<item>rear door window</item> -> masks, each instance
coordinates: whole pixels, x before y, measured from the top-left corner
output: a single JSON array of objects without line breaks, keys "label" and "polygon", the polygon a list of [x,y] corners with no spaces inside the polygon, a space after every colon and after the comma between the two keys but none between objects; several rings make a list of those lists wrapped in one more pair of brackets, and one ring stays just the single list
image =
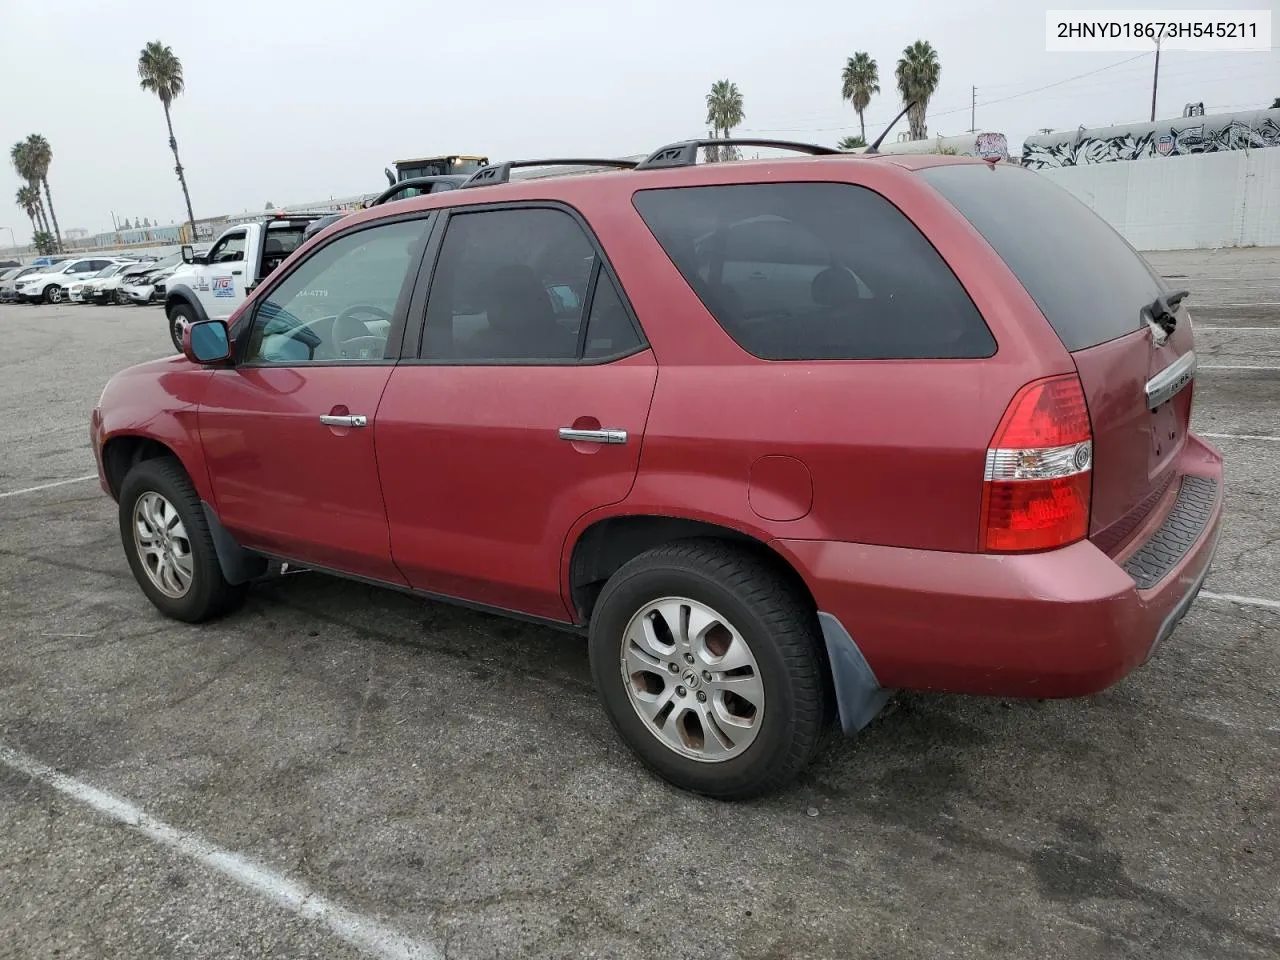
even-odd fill
[{"label": "rear door window", "polygon": [[600,305],[584,318],[595,279],[610,282],[591,242],[575,218],[561,209],[525,208],[457,213],[450,217],[433,277],[427,306],[424,357],[437,361],[479,363],[575,363],[584,353],[592,359],[624,352],[636,343],[626,344],[619,321],[630,321],[613,309],[618,293],[601,286],[596,293]]},{"label": "rear door window", "polygon": [[1142,329],[1146,324],[1140,311],[1163,291],[1163,283],[1147,263],[1118,232],[1074,196],[1035,171],[998,164],[945,164],[921,170],[920,175],[950,202],[990,244],[1027,290],[1069,351],[1082,350]]},{"label": "rear door window", "polygon": [[644,190],[634,196],[635,207],[677,268],[727,333],[748,352],[763,359],[939,359],[987,357],[995,353],[995,340],[963,287],[924,235],[886,198],[861,186],[833,183],[778,183]]}]

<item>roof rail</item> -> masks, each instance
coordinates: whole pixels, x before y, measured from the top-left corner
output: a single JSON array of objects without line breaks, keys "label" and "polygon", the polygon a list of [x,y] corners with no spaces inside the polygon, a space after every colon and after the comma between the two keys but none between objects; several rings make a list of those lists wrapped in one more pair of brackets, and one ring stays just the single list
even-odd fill
[{"label": "roof rail", "polygon": [[619,159],[581,158],[569,158],[565,159],[543,159],[508,161],[483,167],[475,172],[461,184],[459,189],[505,183],[510,181],[511,169],[519,167],[559,166],[603,166],[630,169],[636,166],[636,161]]},{"label": "roof rail", "polygon": [[779,148],[814,155],[838,155],[843,152],[837,149],[820,145],[781,140],[746,138],[712,139],[714,138],[683,141],[670,144],[659,149],[637,165],[638,170],[695,165],[697,161],[697,151],[701,148],[711,146],[749,146]]}]

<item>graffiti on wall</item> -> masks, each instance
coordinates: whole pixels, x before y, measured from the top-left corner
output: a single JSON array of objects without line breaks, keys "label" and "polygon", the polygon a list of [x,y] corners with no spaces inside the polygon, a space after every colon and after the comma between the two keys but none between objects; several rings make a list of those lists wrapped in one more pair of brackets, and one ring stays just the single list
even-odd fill
[{"label": "graffiti on wall", "polygon": [[1280,110],[1260,112],[1258,117],[1245,121],[1229,115],[1221,118],[1198,117],[1158,124],[1130,125],[1103,130],[1085,130],[1052,138],[1045,136],[1028,138],[1023,147],[1023,165],[1033,168],[1053,168],[1159,157],[1167,157],[1225,151],[1255,149],[1280,146]]}]

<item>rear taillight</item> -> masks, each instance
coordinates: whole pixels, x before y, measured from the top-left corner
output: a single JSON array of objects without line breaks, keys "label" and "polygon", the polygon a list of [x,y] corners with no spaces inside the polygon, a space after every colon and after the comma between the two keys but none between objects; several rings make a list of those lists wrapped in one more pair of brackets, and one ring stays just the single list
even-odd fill
[{"label": "rear taillight", "polygon": [[983,503],[981,517],[981,545],[986,552],[1022,552],[1055,548],[1083,539],[1088,533],[1091,491],[1092,434],[1084,393],[1078,375],[1063,375],[1034,381],[1021,388],[1012,400],[995,433],[986,454]]}]

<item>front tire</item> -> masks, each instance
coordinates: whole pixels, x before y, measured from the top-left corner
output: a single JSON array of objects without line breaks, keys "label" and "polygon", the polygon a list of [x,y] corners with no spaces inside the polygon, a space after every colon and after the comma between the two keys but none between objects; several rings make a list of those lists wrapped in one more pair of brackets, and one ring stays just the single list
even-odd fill
[{"label": "front tire", "polygon": [[775,791],[792,781],[810,762],[822,736],[826,713],[827,683],[816,614],[809,603],[762,558],[722,541],[691,540],[657,547],[628,562],[607,582],[593,610],[589,636],[591,667],[597,690],[616,730],[647,766],[678,787],[721,799],[743,799]]},{"label": "front tire", "polygon": [[165,616],[191,623],[203,622],[231,611],[243,602],[248,584],[229,585],[218,562],[211,533],[198,495],[177,459],[168,457],[143,460],[132,468],[121,485],[118,520],[122,542],[131,570],[145,595]]},{"label": "front tire", "polygon": [[62,303],[64,296],[62,288],[54,283],[45,288],[43,296],[45,303],[53,305]]},{"label": "front tire", "polygon": [[194,313],[190,307],[185,304],[175,304],[167,313],[171,339],[177,352],[182,353],[182,339],[184,327],[195,323]]}]

